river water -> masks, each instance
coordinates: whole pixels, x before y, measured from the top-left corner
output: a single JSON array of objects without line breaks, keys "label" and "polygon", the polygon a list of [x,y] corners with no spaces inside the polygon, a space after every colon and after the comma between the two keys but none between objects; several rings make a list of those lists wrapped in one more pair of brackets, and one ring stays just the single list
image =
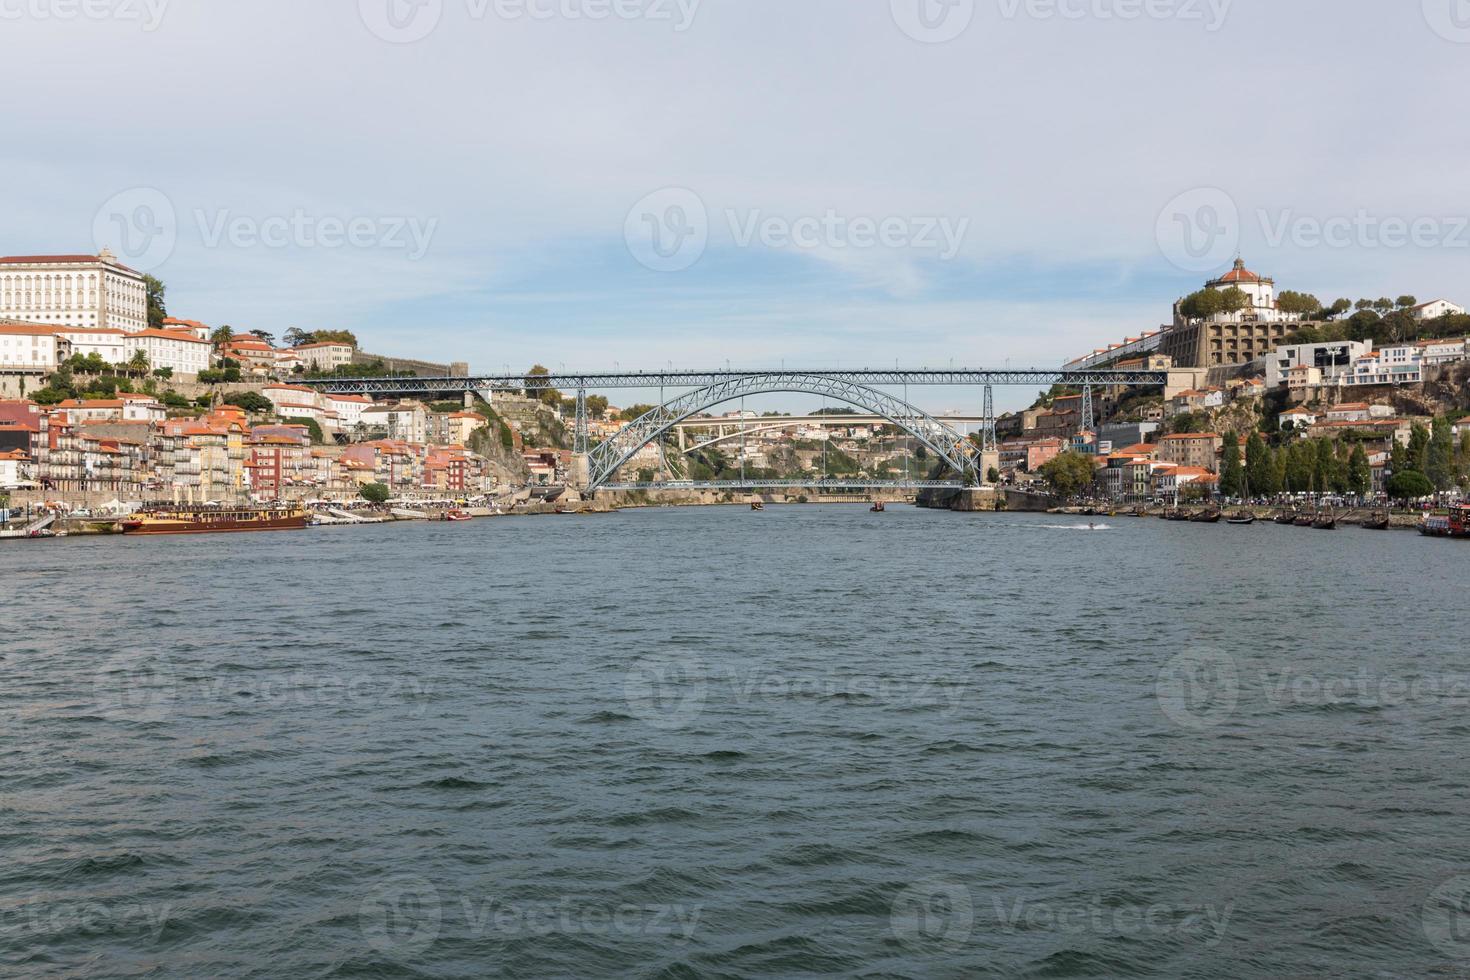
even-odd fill
[{"label": "river water", "polygon": [[1048,517],[808,506],[643,510],[612,515],[320,529],[295,534],[11,542],[0,547],[5,596],[0,638],[0,975],[76,977],[1237,977],[1458,975],[1470,967],[1470,678],[1465,639],[1469,546],[1399,533],[1215,526]]}]

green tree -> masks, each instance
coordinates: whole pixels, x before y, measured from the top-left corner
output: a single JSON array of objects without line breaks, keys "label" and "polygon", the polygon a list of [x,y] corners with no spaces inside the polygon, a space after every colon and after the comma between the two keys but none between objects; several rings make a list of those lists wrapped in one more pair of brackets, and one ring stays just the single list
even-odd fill
[{"label": "green tree", "polygon": [[1450,421],[1442,416],[1434,419],[1427,453],[1427,464],[1423,472],[1435,486],[1437,490],[1446,491],[1455,486],[1456,480],[1453,433]]},{"label": "green tree", "polygon": [[1316,440],[1313,470],[1313,489],[1320,493],[1336,490],[1344,483],[1339,471],[1339,464],[1335,441],[1323,438]]},{"label": "green tree", "polygon": [[1411,429],[1411,435],[1408,450],[1410,468],[1426,475],[1429,467],[1429,445],[1432,437],[1429,429],[1419,424],[1414,424]]},{"label": "green tree", "polygon": [[290,327],[284,333],[282,339],[284,344],[293,348],[312,342],[312,334],[295,327]]},{"label": "green tree", "polygon": [[1345,298],[1339,298],[1330,306],[1323,311],[1324,318],[1331,320],[1341,316],[1349,312],[1353,307],[1352,302]]},{"label": "green tree", "polygon": [[1250,297],[1238,287],[1231,286],[1220,293],[1220,300],[1222,311],[1226,313],[1235,313],[1249,308],[1251,304]]},{"label": "green tree", "polygon": [[1286,449],[1285,488],[1291,493],[1307,493],[1313,489],[1315,473],[1315,453],[1305,441],[1295,441]]},{"label": "green tree", "polygon": [[359,491],[362,498],[378,506],[384,503],[390,498],[391,494],[389,487],[380,483],[369,483],[362,486]]},{"label": "green tree", "polygon": [[147,354],[143,349],[138,349],[133,354],[127,363],[129,373],[137,373],[140,377],[146,374],[150,367],[150,362]]},{"label": "green tree", "polygon": [[563,394],[556,389],[548,387],[532,387],[535,379],[544,378],[550,375],[550,371],[542,365],[536,364],[528,371],[526,380],[527,386],[525,393],[527,398],[536,399],[550,406],[559,406],[563,400]]},{"label": "green tree", "polygon": [[302,417],[285,418],[285,424],[290,424],[303,426],[307,429],[313,445],[321,445],[325,443],[325,438],[319,423],[314,419]]},{"label": "green tree", "polygon": [[987,482],[991,484],[998,484],[1001,479],[1001,475],[999,471],[996,467],[989,467],[987,473]]},{"label": "green tree", "polygon": [[1285,290],[1278,294],[1277,300],[1278,308],[1284,312],[1308,318],[1318,316],[1323,312],[1321,303],[1314,295]]},{"label": "green tree", "polygon": [[1274,473],[1271,451],[1259,433],[1253,432],[1248,438],[1246,444],[1246,474],[1250,491],[1255,494],[1270,495],[1280,492],[1280,485]]},{"label": "green tree", "polygon": [[210,335],[210,339],[211,343],[218,347],[229,342],[233,336],[233,329],[227,325],[216,328]]},{"label": "green tree", "polygon": [[1238,434],[1233,431],[1224,434],[1222,442],[1221,481],[1221,492],[1228,497],[1241,497],[1245,491],[1245,472],[1242,462]]},{"label": "green tree", "polygon": [[1417,296],[1405,294],[1407,295],[1402,295],[1397,298],[1396,305],[1401,309],[1407,309],[1412,308],[1418,305]]},{"label": "green tree", "polygon": [[1427,476],[1419,472],[1412,470],[1393,474],[1386,483],[1386,491],[1392,499],[1407,502],[1427,497],[1434,493],[1434,486]]},{"label": "green tree", "polygon": [[1058,496],[1065,498],[1074,497],[1093,484],[1095,473],[1093,457],[1067,450],[1041,466],[1040,473]]},{"label": "green tree", "polygon": [[258,414],[274,412],[274,405],[269,399],[257,392],[248,391],[232,393],[224,398],[224,404],[237,406],[252,414]]},{"label": "green tree", "polygon": [[1347,470],[1348,474],[1347,481],[1349,491],[1359,495],[1366,495],[1372,490],[1372,470],[1363,443],[1355,443],[1349,458]]},{"label": "green tree", "polygon": [[150,329],[160,329],[168,315],[165,302],[166,285],[154,276],[145,274],[143,278],[146,296],[147,321]]},{"label": "green tree", "polygon": [[1222,293],[1216,290],[1207,288],[1192,294],[1181,300],[1179,307],[1180,314],[1188,320],[1206,320],[1218,314],[1224,310]]},{"label": "green tree", "polygon": [[633,421],[652,411],[655,406],[644,404],[636,404],[622,410],[619,415],[619,421],[629,422]]},{"label": "green tree", "polygon": [[271,332],[259,329],[249,331],[249,334],[267,345],[274,346],[274,336]]}]

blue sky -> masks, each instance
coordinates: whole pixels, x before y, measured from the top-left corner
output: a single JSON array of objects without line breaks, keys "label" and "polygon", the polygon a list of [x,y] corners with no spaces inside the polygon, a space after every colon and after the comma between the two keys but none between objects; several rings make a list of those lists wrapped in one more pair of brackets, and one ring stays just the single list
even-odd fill
[{"label": "blue sky", "polygon": [[[168,282],[171,313],[245,329],[350,328],[372,349],[520,370],[533,361],[582,367],[736,364],[1044,366],[1167,320],[1170,304],[1241,250],[1254,270],[1325,298],[1410,294],[1468,301],[1470,177],[1458,98],[1470,76],[1470,12],[1452,0],[633,0],[584,0],[252,0],[96,0],[95,16],[70,16],[66,0],[4,0],[0,68],[20,102],[7,108],[8,219],[0,228],[0,252],[86,252],[106,243]],[[650,270],[645,216],[681,232],[671,271]],[[1170,236],[1180,220],[1204,236],[1197,256]],[[354,241],[327,247],[333,220],[357,225]],[[933,224],[964,230],[952,250],[934,246]],[[852,229],[865,221],[893,232],[876,244]]]}]

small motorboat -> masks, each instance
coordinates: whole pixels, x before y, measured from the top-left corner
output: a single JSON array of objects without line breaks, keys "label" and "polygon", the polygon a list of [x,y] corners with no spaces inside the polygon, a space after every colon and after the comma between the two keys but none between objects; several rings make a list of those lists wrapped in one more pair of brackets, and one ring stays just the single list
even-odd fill
[{"label": "small motorboat", "polygon": [[752,511],[764,511],[764,502],[757,500],[751,502],[750,506]]},{"label": "small motorboat", "polygon": [[446,512],[442,519],[449,522],[459,522],[472,520],[474,516],[465,511],[456,509]]},{"label": "small motorboat", "polygon": [[875,501],[869,510],[874,513],[884,513],[886,509],[883,501]]}]

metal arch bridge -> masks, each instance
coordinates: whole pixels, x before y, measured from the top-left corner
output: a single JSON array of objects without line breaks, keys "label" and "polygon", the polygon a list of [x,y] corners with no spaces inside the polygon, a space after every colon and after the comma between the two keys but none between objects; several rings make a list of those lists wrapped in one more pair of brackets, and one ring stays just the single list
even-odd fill
[{"label": "metal arch bridge", "polygon": [[1162,386],[1168,382],[1167,371],[1063,370],[904,369],[822,369],[787,371],[784,367],[778,370],[736,371],[565,372],[533,376],[514,374],[429,378],[412,377],[299,379],[292,384],[315,388],[325,393],[400,396],[520,391],[594,391],[620,389],[703,388],[731,379],[782,375],[821,376],[868,386],[1010,386],[1043,387],[1065,385],[1080,388],[1114,386]]},{"label": "metal arch bridge", "polygon": [[[978,465],[979,447],[947,425],[913,405],[871,387],[820,374],[776,373],[762,375],[742,374],[690,391],[657,407],[622,428],[617,433],[588,452],[587,489],[594,490],[614,481],[616,475],[643,447],[655,441],[680,422],[710,408],[752,395],[775,393],[815,394],[865,409],[908,431],[962,478],[971,478]],[[580,408],[585,396],[579,392],[578,441],[582,444],[584,412]]]},{"label": "metal arch bridge", "polygon": [[[885,369],[789,371],[668,371],[422,378],[307,379],[296,382],[327,393],[369,395],[420,395],[472,393],[485,397],[497,392],[575,391],[577,412],[574,451],[588,466],[580,482],[585,490],[639,488],[652,485],[615,483],[617,472],[642,449],[679,423],[710,408],[751,395],[774,393],[818,394],[882,416],[923,443],[961,479],[962,483],[938,483],[940,487],[979,483],[983,457],[997,449],[992,387],[1069,385],[1083,390],[1083,426],[1092,428],[1092,391],[1096,386],[1152,386],[1168,384],[1166,371],[940,370]],[[980,447],[919,408],[876,389],[879,387],[918,386],[983,386],[985,428]],[[589,390],[692,388],[628,424],[613,437],[593,448],[590,441],[586,401]],[[856,481],[863,488],[895,487],[900,484]],[[828,485],[814,480],[782,485],[819,487]],[[660,487],[686,486],[666,483]]]}]

